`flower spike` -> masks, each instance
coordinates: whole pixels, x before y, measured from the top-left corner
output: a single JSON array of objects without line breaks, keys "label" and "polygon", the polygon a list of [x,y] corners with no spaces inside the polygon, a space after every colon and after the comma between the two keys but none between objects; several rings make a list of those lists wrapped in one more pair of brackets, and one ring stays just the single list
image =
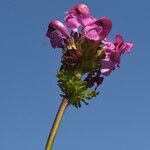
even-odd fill
[{"label": "flower spike", "polygon": [[99,94],[98,87],[102,85],[104,78],[112,73],[116,68],[120,67],[121,57],[125,52],[130,53],[133,43],[128,42],[124,42],[122,35],[117,34],[114,42],[108,41],[107,37],[110,32],[112,27],[112,22],[110,18],[104,17],[98,19],[90,15],[90,9],[84,4],[79,4],[74,7],[68,10],[64,19],[65,21],[65,25],[57,20],[50,22],[46,36],[50,38],[51,46],[54,48],[62,48],[61,66],[57,74],[58,81],[57,82],[61,90],[60,96],[64,97],[61,103],[49,136],[46,146],[45,150],[51,150],[62,116],[66,108],[70,105],[80,108],[82,103],[87,105],[89,99],[91,99]]},{"label": "flower spike", "polygon": [[107,40],[107,37],[110,32],[112,27],[112,22],[110,18],[104,17],[97,19],[90,15],[90,9],[84,4],[79,4],[74,7],[70,9],[66,12],[65,25],[61,22],[57,20],[52,21],[49,25],[48,30],[46,34],[50,39],[51,44],[53,48],[62,48],[61,67],[57,74],[58,80],[58,84],[61,89],[63,96],[68,98],[70,104],[76,107],[80,107],[83,100],[90,99],[96,96],[98,92],[97,91],[97,87],[102,84],[105,75],[107,76],[114,70],[118,67],[120,67],[121,57],[125,52],[130,52],[131,48],[133,44],[128,42],[124,42],[123,38],[120,34],[116,35],[115,41],[113,42]]}]

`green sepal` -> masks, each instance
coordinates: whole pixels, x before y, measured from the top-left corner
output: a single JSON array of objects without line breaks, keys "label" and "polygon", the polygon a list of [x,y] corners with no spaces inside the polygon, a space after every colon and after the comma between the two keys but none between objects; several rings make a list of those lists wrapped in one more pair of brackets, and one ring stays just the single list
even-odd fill
[{"label": "green sepal", "polygon": [[58,84],[62,92],[60,95],[64,97],[67,97],[69,99],[69,103],[73,105],[78,108],[81,107],[81,102],[86,103],[84,104],[88,104],[84,101],[87,99],[91,99],[97,95],[97,94],[96,90],[87,90],[88,85],[87,84],[86,82],[82,81],[82,75],[79,76],[79,73],[77,73],[73,71],[59,71],[57,74],[58,80]]}]

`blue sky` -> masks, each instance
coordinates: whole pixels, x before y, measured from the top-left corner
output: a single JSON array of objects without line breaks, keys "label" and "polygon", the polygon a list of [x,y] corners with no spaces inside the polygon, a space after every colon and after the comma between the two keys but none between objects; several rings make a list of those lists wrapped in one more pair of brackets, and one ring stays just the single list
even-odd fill
[{"label": "blue sky", "polygon": [[113,72],[109,77],[105,78],[102,87],[99,88],[101,94],[92,100],[89,106],[83,106],[80,110],[70,106],[66,112],[60,127],[53,150],[119,150],[150,150],[150,90],[149,85],[150,69],[150,51],[148,46],[149,42],[150,28],[150,15],[149,10],[150,2],[147,0],[138,1],[134,0],[99,0],[88,0],[84,1],[70,0],[63,1],[55,0],[28,0],[24,1],[18,0],[1,0],[0,3],[0,150],[40,150],[44,149],[45,143],[59,104],[61,99],[59,95],[59,89],[57,86],[56,72],[60,65],[60,58],[61,54],[59,50],[52,50],[48,40],[45,35],[49,21],[55,19],[62,21],[65,15],[64,12],[69,8],[81,2],[86,3],[91,9],[92,15],[96,17],[106,16],[112,19],[113,23],[112,31],[109,37],[112,41],[116,33],[122,34],[127,41],[132,41],[134,44],[131,54],[123,56],[121,64],[121,68]]}]

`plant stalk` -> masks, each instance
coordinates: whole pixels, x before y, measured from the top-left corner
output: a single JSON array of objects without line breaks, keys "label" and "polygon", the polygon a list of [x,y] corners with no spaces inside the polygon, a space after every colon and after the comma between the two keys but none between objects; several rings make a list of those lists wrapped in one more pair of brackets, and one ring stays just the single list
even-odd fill
[{"label": "plant stalk", "polygon": [[68,100],[67,98],[63,98],[63,99],[60,105],[56,116],[51,129],[47,142],[45,149],[46,150],[52,150],[52,146],[54,142],[56,135],[57,132],[61,121],[64,113],[68,105],[69,105]]}]

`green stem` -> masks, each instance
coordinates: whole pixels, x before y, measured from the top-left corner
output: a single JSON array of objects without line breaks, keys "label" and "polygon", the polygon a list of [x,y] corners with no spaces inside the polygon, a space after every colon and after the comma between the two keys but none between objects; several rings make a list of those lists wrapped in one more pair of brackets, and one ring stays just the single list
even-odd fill
[{"label": "green stem", "polygon": [[68,100],[67,98],[63,98],[62,102],[61,103],[56,116],[52,127],[49,135],[45,149],[46,150],[52,150],[52,146],[54,142],[55,138],[57,132],[61,121],[64,113],[68,105],[69,105]]}]

